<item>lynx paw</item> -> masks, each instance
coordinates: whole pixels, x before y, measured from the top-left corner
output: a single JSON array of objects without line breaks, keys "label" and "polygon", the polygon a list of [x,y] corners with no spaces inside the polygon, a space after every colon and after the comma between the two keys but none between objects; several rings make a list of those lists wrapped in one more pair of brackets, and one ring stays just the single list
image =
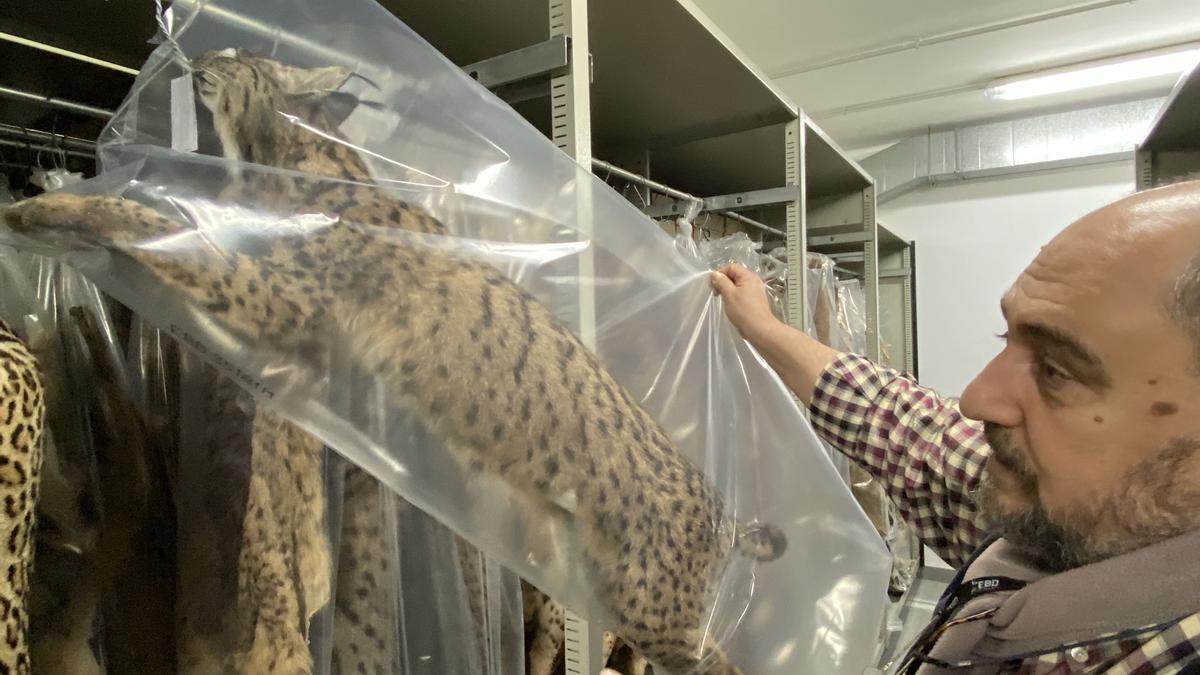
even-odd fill
[{"label": "lynx paw", "polygon": [[4,222],[15,231],[52,244],[69,237],[78,242],[80,236],[99,244],[124,244],[168,235],[184,230],[180,225],[160,215],[153,210],[134,201],[102,196],[88,196],[65,193],[51,193],[25,201],[4,211]]}]

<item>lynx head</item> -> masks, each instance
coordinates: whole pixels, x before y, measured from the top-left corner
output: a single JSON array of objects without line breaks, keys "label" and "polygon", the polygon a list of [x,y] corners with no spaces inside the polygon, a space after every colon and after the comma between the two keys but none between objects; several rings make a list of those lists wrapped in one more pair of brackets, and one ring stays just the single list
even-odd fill
[{"label": "lynx head", "polygon": [[193,77],[200,100],[213,115],[215,128],[223,146],[225,156],[232,161],[240,161],[247,158],[269,164],[272,141],[278,138],[280,125],[286,124],[285,115],[299,117],[307,123],[322,127],[327,126],[315,111],[322,101],[344,84],[352,72],[343,66],[303,68],[288,65],[241,50],[227,49],[206,53],[192,60]]}]

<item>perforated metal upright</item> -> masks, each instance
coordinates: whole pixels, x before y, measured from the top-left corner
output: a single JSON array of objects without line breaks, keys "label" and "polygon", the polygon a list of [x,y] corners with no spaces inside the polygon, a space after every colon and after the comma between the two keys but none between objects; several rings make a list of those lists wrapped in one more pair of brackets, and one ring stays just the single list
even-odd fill
[{"label": "perforated metal upright", "polygon": [[785,126],[785,161],[786,185],[796,188],[797,196],[786,204],[786,247],[788,259],[787,276],[787,320],[790,325],[801,330],[805,330],[805,318],[808,312],[806,260],[807,242],[805,177],[805,153],[806,127],[798,117]]},{"label": "perforated metal upright", "polygon": [[[549,29],[551,38],[566,38],[568,52],[567,65],[552,76],[550,86],[551,108],[551,136],[554,143],[575,160],[584,172],[590,172],[592,156],[590,58],[588,35],[588,0],[549,0]],[[563,300],[570,317],[565,317],[589,346],[594,349],[595,316],[594,295],[582,285],[576,297]],[[591,241],[590,230],[593,226],[591,194],[590,190],[577,190],[578,227],[586,240]],[[591,278],[594,274],[594,260],[590,249],[578,256],[578,278]]]},{"label": "perforated metal upright", "polygon": [[[551,77],[551,130],[554,143],[574,159],[584,171],[590,172],[592,159],[590,55],[588,35],[588,0],[549,0],[550,38],[566,37],[568,46],[568,63],[566,69]],[[596,675],[602,668],[602,629],[568,610],[565,616],[565,670],[568,675]],[[587,284],[580,286],[575,302],[574,318],[579,334],[589,348],[595,348],[595,298]],[[591,191],[577,190],[578,226],[586,240],[592,240],[589,230],[593,227]],[[591,278],[594,274],[594,257],[589,248],[578,256],[578,278]]]},{"label": "perforated metal upright", "polygon": [[913,249],[911,245],[904,247],[902,254],[903,274],[902,287],[903,337],[905,368],[914,375],[918,374],[916,347],[915,322],[915,306],[914,285],[915,263]]},{"label": "perforated metal upright", "polygon": [[876,217],[876,193],[874,183],[862,190],[863,261],[867,342],[867,356],[877,363],[881,358],[880,340],[878,245],[878,227]]},{"label": "perforated metal upright", "polygon": [[1135,153],[1135,170],[1136,190],[1143,191],[1154,187],[1155,179],[1153,156],[1152,152],[1143,148],[1139,148]]}]

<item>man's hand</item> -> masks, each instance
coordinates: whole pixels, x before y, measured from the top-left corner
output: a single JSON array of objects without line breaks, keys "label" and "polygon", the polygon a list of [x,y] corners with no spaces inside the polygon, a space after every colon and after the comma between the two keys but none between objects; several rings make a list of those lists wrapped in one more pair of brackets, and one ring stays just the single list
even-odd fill
[{"label": "man's hand", "polygon": [[730,320],[744,337],[754,343],[781,322],[771,312],[765,285],[757,275],[740,265],[727,265],[711,275],[711,280],[714,287],[724,300],[725,311]]},{"label": "man's hand", "polygon": [[714,287],[724,300],[726,314],[738,330],[754,347],[805,405],[809,405],[813,399],[815,387],[823,371],[838,353],[798,330],[794,329],[775,318],[770,308],[765,285],[758,276],[740,265],[730,265],[712,274],[711,280]]}]

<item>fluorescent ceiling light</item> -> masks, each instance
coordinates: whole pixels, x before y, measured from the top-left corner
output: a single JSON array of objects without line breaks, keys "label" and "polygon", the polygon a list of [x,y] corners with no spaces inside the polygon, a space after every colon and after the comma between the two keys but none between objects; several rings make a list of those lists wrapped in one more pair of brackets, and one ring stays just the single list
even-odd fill
[{"label": "fluorescent ceiling light", "polygon": [[4,32],[0,32],[0,41],[10,42],[24,46],[73,59],[136,76],[139,71],[122,65],[64,49]]},{"label": "fluorescent ceiling light", "polygon": [[1159,76],[1178,74],[1191,70],[1200,60],[1200,46],[1190,45],[1170,49],[1152,51],[996,80],[987,87],[986,93],[987,97],[1005,100],[1018,100],[1146,79]]}]

